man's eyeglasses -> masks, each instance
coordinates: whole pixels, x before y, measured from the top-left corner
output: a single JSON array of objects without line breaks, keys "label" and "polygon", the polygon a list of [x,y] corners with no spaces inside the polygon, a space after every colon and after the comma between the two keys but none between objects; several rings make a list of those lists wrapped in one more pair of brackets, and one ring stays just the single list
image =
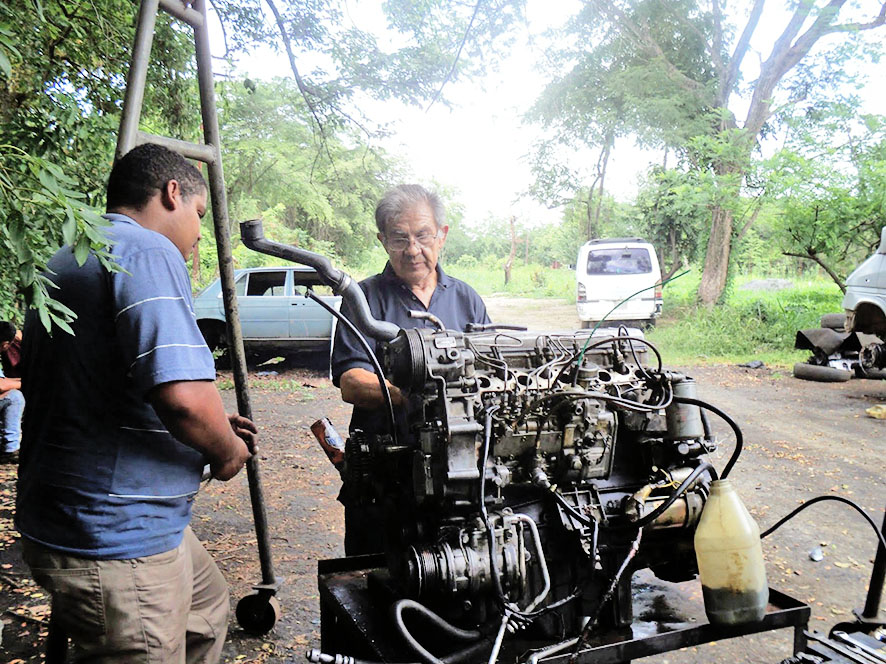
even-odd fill
[{"label": "man's eyeglasses", "polygon": [[431,247],[437,239],[442,236],[442,230],[439,230],[435,233],[422,232],[414,236],[406,235],[393,235],[391,236],[385,235],[385,245],[390,249],[396,251],[404,251],[410,247],[413,241],[417,242],[421,247]]}]

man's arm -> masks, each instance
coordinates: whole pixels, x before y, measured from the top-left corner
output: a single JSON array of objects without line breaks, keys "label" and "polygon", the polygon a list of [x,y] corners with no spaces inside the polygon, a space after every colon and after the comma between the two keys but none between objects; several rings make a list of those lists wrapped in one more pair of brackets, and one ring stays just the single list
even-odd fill
[{"label": "man's arm", "polygon": [[[384,399],[377,375],[363,368],[353,368],[344,372],[340,378],[340,387],[342,399],[346,402],[362,408],[376,408],[384,405]],[[406,400],[399,388],[386,381],[390,392],[393,405],[398,406],[403,404]]]},{"label": "man's arm", "polygon": [[255,451],[255,426],[250,420],[236,415],[230,416],[226,415],[220,396],[213,382],[196,380],[164,383],[154,388],[148,393],[147,398],[170,433],[179,441],[201,452],[209,459],[212,476],[223,481],[235,476]]},{"label": "man's arm", "polygon": [[21,378],[12,378],[0,377],[0,396],[11,390],[21,390]]}]

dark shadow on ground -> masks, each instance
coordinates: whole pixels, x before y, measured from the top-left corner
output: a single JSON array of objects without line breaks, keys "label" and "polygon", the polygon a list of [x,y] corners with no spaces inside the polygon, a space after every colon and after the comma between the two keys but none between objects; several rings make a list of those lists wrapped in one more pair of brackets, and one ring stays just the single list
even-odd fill
[{"label": "dark shadow on ground", "polygon": [[[258,351],[247,351],[246,356],[247,368],[249,372],[275,371],[281,373],[292,370],[309,370],[328,375],[329,369],[329,353],[327,348],[317,350],[308,349],[298,350],[284,350],[274,349]],[[227,351],[216,359],[216,369],[228,372],[232,366]]]}]

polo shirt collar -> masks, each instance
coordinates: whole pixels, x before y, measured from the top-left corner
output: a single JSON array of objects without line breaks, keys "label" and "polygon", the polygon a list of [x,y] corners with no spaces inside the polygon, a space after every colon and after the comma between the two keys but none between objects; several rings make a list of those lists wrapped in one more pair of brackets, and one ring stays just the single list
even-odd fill
[{"label": "polo shirt collar", "polygon": [[[436,266],[437,280],[437,286],[444,289],[450,287],[453,283],[453,278],[446,274],[438,262]],[[403,285],[405,287],[406,285],[396,274],[390,262],[388,260],[381,274],[384,279],[390,281]]]}]

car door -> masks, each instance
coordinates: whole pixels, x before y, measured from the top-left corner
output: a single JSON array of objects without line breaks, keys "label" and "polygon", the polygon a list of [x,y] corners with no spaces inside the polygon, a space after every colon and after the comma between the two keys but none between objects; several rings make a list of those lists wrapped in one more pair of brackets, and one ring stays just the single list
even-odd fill
[{"label": "car door", "polygon": [[291,289],[288,284],[289,270],[282,269],[278,270],[262,270],[249,272],[243,295],[238,296],[238,302],[242,332],[245,339],[285,339],[289,337],[289,305]]},{"label": "car door", "polygon": [[332,333],[332,315],[319,304],[304,295],[309,288],[331,306],[337,309],[341,299],[333,296],[330,289],[322,284],[314,272],[298,271],[293,271],[293,296],[290,308],[290,335],[294,338],[324,340],[329,339]]}]

